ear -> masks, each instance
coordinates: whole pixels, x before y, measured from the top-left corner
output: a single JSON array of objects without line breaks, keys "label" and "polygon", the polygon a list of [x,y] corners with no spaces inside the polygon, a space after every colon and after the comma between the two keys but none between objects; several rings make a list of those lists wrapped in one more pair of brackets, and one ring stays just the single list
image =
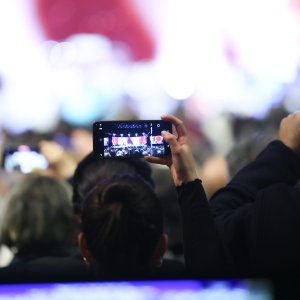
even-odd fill
[{"label": "ear", "polygon": [[168,245],[168,235],[164,233],[160,236],[160,238],[158,242],[156,249],[154,253],[154,260],[159,261],[161,261],[162,260],[165,253],[167,249]]},{"label": "ear", "polygon": [[87,244],[84,234],[81,231],[78,235],[78,242],[80,250],[80,252],[85,262],[90,263],[92,259],[92,256]]}]

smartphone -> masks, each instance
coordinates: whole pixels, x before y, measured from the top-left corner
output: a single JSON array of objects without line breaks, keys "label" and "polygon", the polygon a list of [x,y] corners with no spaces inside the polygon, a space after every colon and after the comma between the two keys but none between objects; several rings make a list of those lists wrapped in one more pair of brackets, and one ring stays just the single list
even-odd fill
[{"label": "smartphone", "polygon": [[100,158],[121,157],[167,156],[170,155],[170,149],[168,144],[164,140],[161,134],[162,130],[168,131],[172,133],[172,123],[167,121],[157,120],[141,120],[137,121],[98,121],[93,124],[93,154]]},{"label": "smartphone", "polygon": [[48,162],[44,156],[44,155],[40,153],[38,148],[25,145],[21,145],[12,148],[10,147],[5,147],[3,151],[2,160],[2,166],[5,170],[10,172],[13,171],[19,171],[23,173],[29,173],[35,170],[43,170],[48,168]]}]

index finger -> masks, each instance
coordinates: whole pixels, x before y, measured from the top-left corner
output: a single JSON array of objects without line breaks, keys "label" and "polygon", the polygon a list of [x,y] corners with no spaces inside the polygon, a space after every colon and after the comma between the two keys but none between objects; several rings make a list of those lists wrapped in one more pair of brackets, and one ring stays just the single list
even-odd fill
[{"label": "index finger", "polygon": [[152,163],[158,164],[165,165],[169,166],[170,164],[170,158],[168,157],[159,157],[149,156],[145,156],[144,158],[147,162]]},{"label": "index finger", "polygon": [[178,134],[178,137],[185,136],[187,135],[187,131],[185,126],[183,122],[183,121],[176,117],[172,115],[166,115],[161,117],[161,119],[165,121],[170,121],[175,127]]}]

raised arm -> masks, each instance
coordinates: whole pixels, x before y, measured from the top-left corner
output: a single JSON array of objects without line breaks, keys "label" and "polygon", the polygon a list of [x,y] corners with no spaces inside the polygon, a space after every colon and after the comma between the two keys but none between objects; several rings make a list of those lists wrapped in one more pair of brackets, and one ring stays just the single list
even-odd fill
[{"label": "raised arm", "polygon": [[171,153],[171,157],[164,158],[152,157],[144,157],[149,162],[163,164],[168,166],[177,189],[182,218],[183,231],[184,251],[186,267],[191,274],[212,275],[217,275],[224,274],[227,262],[224,250],[213,221],[209,208],[206,196],[200,180],[197,175],[195,164],[191,148],[186,129],[182,121],[174,116],[169,115],[161,118],[172,123],[178,136],[164,131],[162,133],[164,140],[170,145]]},{"label": "raised arm", "polygon": [[259,193],[263,190],[275,184],[281,183],[292,186],[296,183],[300,176],[300,112],[296,112],[283,119],[280,125],[278,136],[278,140],[272,142],[258,155],[257,159],[239,171],[235,177],[229,182],[227,186],[219,190],[211,199],[210,204],[212,213],[219,232],[233,254],[234,257],[245,258],[250,254],[246,252],[253,246],[251,243],[251,233],[255,225],[255,216],[260,205],[257,201]]},{"label": "raised arm", "polygon": [[278,140],[271,142],[258,156],[255,161],[242,168],[226,187],[218,191],[211,199],[211,205],[215,218],[224,213],[228,213],[228,210],[235,210],[247,204],[254,202],[258,191],[262,189],[277,183],[285,183],[290,185],[294,185],[300,177],[300,111],[288,116],[281,121],[280,127],[278,135]]}]

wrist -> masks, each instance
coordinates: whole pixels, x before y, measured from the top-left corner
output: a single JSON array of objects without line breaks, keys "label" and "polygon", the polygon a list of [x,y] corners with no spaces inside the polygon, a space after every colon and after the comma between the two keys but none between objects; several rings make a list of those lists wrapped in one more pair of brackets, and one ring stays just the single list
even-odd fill
[{"label": "wrist", "polygon": [[195,174],[195,175],[183,178],[178,179],[176,183],[175,184],[177,187],[182,185],[187,184],[194,181],[198,179],[199,181],[199,177]]},{"label": "wrist", "polygon": [[183,187],[189,186],[195,183],[195,182],[199,182],[202,183],[201,179],[198,177],[193,180],[185,182],[183,182],[179,185],[176,186],[176,189],[181,188],[185,188]]},{"label": "wrist", "polygon": [[284,139],[279,139],[279,140],[285,147],[290,148],[288,149],[294,152],[299,155],[300,155],[300,151],[299,146],[294,143],[294,145],[292,142],[283,140]]}]

